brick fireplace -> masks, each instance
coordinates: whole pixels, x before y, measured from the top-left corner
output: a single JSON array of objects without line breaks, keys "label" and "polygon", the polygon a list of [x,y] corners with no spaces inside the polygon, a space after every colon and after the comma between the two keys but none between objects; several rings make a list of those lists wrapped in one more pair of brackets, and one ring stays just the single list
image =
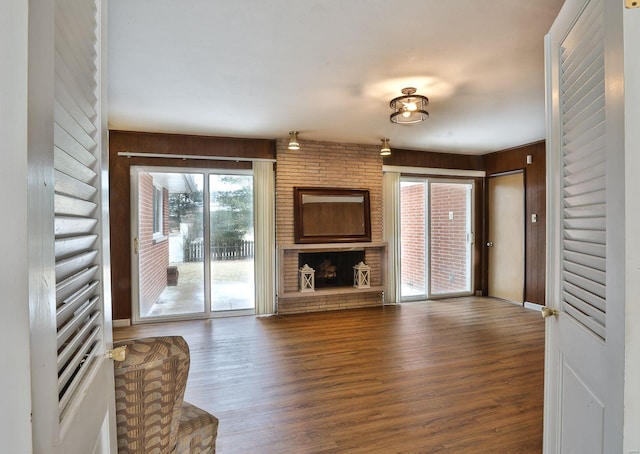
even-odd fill
[{"label": "brick fireplace", "polygon": [[[276,187],[276,241],[278,249],[278,290],[277,313],[284,314],[334,310],[383,305],[384,269],[386,257],[386,246],[382,241],[382,159],[379,154],[379,146],[310,141],[302,141],[300,151],[289,151],[285,140],[279,140],[277,144]],[[367,189],[370,195],[371,227],[371,242],[351,243],[294,244],[294,187],[313,187]],[[371,289],[354,289],[353,285],[323,288],[311,293],[300,293],[298,283],[299,255],[311,253],[335,253],[355,250],[363,254],[365,263],[371,267]],[[350,277],[354,271],[350,269]]]}]

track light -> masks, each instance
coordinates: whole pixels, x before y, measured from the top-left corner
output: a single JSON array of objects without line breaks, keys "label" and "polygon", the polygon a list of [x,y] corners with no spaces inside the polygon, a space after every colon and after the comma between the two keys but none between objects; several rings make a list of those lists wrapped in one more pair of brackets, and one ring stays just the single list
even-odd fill
[{"label": "track light", "polygon": [[298,136],[297,138],[298,132],[296,131],[290,131],[289,134],[289,138],[288,149],[291,150],[299,150],[300,146],[299,147]]},{"label": "track light", "polygon": [[381,139],[382,145],[381,144],[380,155],[383,156],[387,156],[391,155],[391,151],[389,143],[389,139],[385,138]]}]

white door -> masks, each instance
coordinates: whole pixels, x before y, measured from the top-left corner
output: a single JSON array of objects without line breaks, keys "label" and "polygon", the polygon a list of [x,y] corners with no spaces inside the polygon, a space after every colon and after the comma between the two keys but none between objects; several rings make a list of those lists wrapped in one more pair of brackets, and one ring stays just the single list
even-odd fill
[{"label": "white door", "polygon": [[624,151],[620,128],[620,84],[613,83],[620,75],[620,60],[614,57],[622,49],[614,47],[619,30],[613,18],[622,8],[622,3],[603,0],[567,0],[546,39],[548,118],[548,257],[546,301],[552,311],[547,311],[544,448],[546,453],[623,453],[623,448],[624,298],[624,171]]},{"label": "white door", "polygon": [[488,253],[488,295],[514,302],[524,303],[524,270],[525,266],[524,245],[524,176],[522,172],[488,178],[488,241],[486,245]]},{"label": "white door", "polygon": [[111,347],[112,335],[111,331],[108,223],[108,172],[107,135],[103,57],[106,50],[104,35],[106,4],[98,0],[61,0],[54,2],[36,0],[29,3],[30,9],[39,13],[29,15],[29,177],[29,281],[31,351],[32,423],[33,453],[80,454],[115,452],[115,410],[113,364],[105,352]]}]

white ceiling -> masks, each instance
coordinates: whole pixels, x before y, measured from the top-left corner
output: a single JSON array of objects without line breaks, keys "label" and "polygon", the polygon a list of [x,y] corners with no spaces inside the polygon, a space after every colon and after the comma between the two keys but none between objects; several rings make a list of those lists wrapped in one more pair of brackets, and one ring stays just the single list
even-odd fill
[{"label": "white ceiling", "polygon": [[[382,137],[389,137],[393,147],[417,150],[480,154],[530,143],[544,138],[544,37],[564,0],[227,0],[110,0],[108,14],[108,108],[110,129],[272,139],[286,137],[289,130],[298,130],[303,147],[305,139],[378,145]],[[389,100],[411,85],[430,99],[428,121],[415,125],[396,125],[389,122]]]}]

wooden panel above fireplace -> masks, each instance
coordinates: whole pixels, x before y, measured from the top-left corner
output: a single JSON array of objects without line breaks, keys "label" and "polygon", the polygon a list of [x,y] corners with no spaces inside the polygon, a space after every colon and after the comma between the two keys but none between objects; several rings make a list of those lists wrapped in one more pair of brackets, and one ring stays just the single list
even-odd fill
[{"label": "wooden panel above fireplace", "polygon": [[308,188],[294,187],[294,243],[306,243],[371,242],[371,223],[369,191],[362,189],[324,188]]}]

